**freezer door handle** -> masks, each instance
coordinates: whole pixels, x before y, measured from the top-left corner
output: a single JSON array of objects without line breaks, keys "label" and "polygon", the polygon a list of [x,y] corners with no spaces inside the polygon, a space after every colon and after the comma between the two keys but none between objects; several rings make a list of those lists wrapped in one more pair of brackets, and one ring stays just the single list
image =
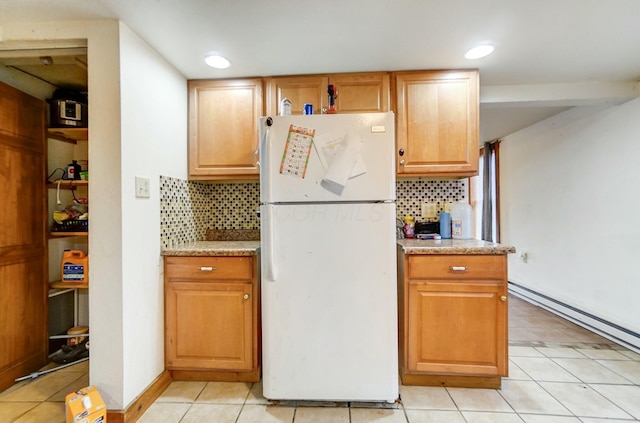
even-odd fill
[{"label": "freezer door handle", "polygon": [[264,181],[264,196],[263,201],[271,201],[271,193],[270,184],[267,178],[271,178],[270,172],[267,152],[270,128],[273,123],[273,119],[270,117],[264,117],[260,119],[260,128],[259,145],[257,150],[258,156],[258,160],[256,164],[260,169],[260,179]]},{"label": "freezer door handle", "polygon": [[265,257],[267,268],[267,275],[268,281],[273,282],[277,281],[277,267],[275,249],[276,242],[275,241],[276,232],[273,230],[274,226],[274,206],[270,204],[266,204],[264,209],[266,216],[265,215],[266,225],[265,232],[267,244],[267,248],[265,252],[267,257]]}]

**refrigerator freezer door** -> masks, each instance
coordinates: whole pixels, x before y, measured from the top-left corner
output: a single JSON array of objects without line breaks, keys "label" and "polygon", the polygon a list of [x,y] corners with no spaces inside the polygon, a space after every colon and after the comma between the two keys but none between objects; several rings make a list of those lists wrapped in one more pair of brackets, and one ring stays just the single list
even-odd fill
[{"label": "refrigerator freezer door", "polygon": [[280,400],[357,401],[395,401],[398,396],[397,309],[395,242],[395,203],[377,203],[373,204],[332,204],[262,205],[261,217],[274,223],[271,228],[262,227],[262,259],[263,390],[266,398]]},{"label": "refrigerator freezer door", "polygon": [[270,128],[265,124],[267,118],[262,118],[260,123],[261,203],[319,202],[370,201],[382,201],[395,200],[395,165],[394,114],[386,113],[285,116],[273,116]]}]

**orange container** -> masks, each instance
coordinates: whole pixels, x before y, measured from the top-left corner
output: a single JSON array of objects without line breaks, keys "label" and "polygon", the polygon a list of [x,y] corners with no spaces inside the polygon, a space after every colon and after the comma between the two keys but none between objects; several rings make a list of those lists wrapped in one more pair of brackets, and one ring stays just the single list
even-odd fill
[{"label": "orange container", "polygon": [[65,250],[62,255],[61,268],[61,276],[62,282],[67,282],[88,283],[89,271],[87,254],[81,250]]}]

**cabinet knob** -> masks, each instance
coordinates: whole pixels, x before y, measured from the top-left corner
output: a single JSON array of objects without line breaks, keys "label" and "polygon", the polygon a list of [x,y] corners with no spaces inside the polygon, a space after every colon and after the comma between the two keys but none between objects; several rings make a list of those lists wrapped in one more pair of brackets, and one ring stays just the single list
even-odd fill
[{"label": "cabinet knob", "polygon": [[403,156],[405,152],[404,149],[401,148],[399,151],[399,155],[402,156]]},{"label": "cabinet knob", "polygon": [[504,295],[500,297],[500,300],[504,302],[507,300],[507,296],[504,296]]},{"label": "cabinet knob", "polygon": [[200,271],[204,271],[209,272],[217,269],[215,267],[207,266],[202,266],[201,268],[200,266]]},{"label": "cabinet knob", "polygon": [[399,162],[400,165],[404,165],[405,164],[405,160],[403,159],[402,158]]},{"label": "cabinet knob", "polygon": [[250,295],[248,294],[244,294],[243,298],[246,300],[248,300],[250,297]]}]

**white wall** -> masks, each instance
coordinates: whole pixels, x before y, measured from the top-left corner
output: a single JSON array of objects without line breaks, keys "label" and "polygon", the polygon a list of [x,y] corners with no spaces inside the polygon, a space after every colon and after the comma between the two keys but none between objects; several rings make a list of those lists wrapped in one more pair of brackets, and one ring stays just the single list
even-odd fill
[{"label": "white wall", "polygon": [[[163,370],[163,292],[160,270],[158,178],[160,174],[186,179],[186,121],[187,117],[186,80],[173,68],[122,24],[113,20],[92,21],[20,23],[6,25],[0,28],[1,42],[37,42],[41,40],[86,39],[88,48],[90,208],[91,229],[89,238],[90,278],[89,300],[91,344],[90,383],[97,386],[110,410],[124,410]],[[151,198],[143,200],[134,198],[133,175],[149,177],[151,182]]]},{"label": "white wall", "polygon": [[[640,98],[617,106],[575,108],[506,137],[500,146],[501,243],[515,245],[519,253],[509,256],[509,280],[530,289],[634,332],[640,333],[640,273],[636,266],[640,256],[640,197],[637,190],[640,185]],[[520,252],[528,252],[527,264],[518,258]]]},{"label": "white wall", "polygon": [[[121,122],[122,128],[121,153],[122,237],[124,340],[125,405],[131,401],[153,381],[164,369],[164,293],[160,255],[160,215],[159,176],[163,175],[186,179],[187,149],[187,91],[185,78],[126,26],[121,23],[120,31],[121,99]],[[149,178],[151,198],[135,198],[135,180],[136,176]]]}]

